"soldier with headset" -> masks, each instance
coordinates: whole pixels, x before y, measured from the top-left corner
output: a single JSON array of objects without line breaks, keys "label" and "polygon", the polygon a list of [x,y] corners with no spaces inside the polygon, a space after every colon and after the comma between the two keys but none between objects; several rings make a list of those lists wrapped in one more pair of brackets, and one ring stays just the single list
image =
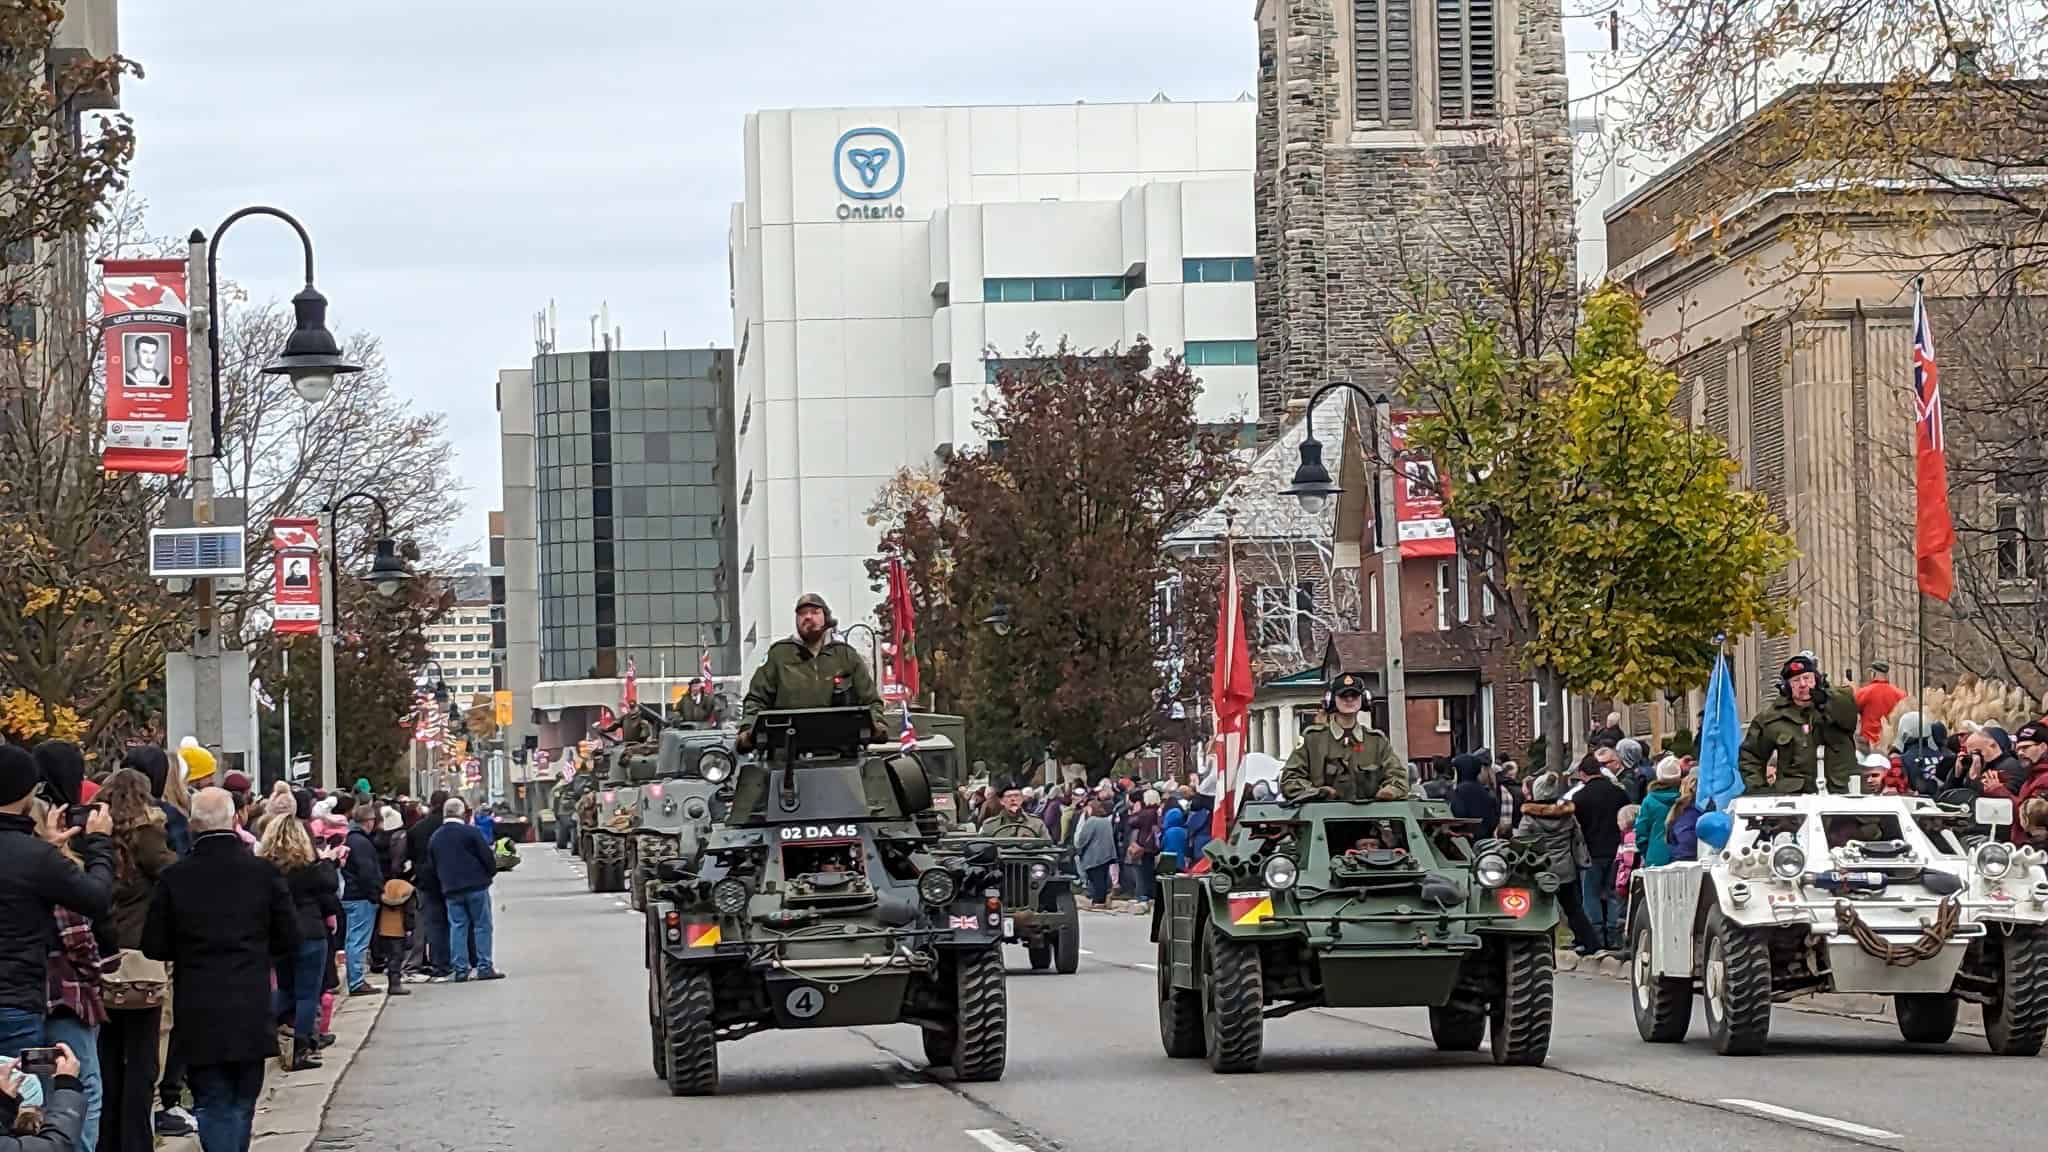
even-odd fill
[{"label": "soldier with headset", "polygon": [[1401,799],[1409,794],[1407,770],[1385,735],[1370,728],[1362,714],[1368,699],[1363,679],[1355,673],[1341,673],[1330,682],[1323,702],[1328,721],[1307,730],[1283,769],[1279,784],[1281,795],[1288,801],[1334,800],[1352,802]]},{"label": "soldier with headset", "polygon": [[1824,767],[1830,794],[1848,794],[1851,779],[1857,772],[1855,741],[1860,717],[1852,692],[1832,691],[1812,653],[1802,653],[1787,660],[1778,672],[1776,700],[1753,717],[1740,747],[1739,762],[1746,790],[1753,793],[1797,794],[1817,792],[1818,768]]}]

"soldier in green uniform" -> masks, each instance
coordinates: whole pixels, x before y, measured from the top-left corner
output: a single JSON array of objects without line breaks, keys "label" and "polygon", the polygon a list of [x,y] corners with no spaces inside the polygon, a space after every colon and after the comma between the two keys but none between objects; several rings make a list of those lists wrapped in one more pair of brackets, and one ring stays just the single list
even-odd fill
[{"label": "soldier in green uniform", "polygon": [[1746,789],[1750,793],[1796,794],[1817,792],[1817,758],[1822,760],[1830,794],[1847,794],[1857,769],[1855,743],[1859,715],[1852,693],[1831,691],[1813,655],[1803,653],[1788,660],[1780,670],[1777,696],[1771,705],[1753,717],[1740,748],[1739,762]]},{"label": "soldier in green uniform", "polygon": [[[836,623],[824,599],[814,593],[806,593],[795,603],[796,635],[776,641],[750,680],[736,742],[739,751],[752,751],[752,725],[757,713],[770,710],[860,706],[870,709],[870,740],[886,740],[882,701],[868,666],[855,649],[830,635]],[[743,765],[736,781],[732,812],[751,815],[765,800],[767,771],[759,762]],[[881,762],[872,759],[862,772],[871,810],[877,815],[896,815],[893,795],[881,771]]]},{"label": "soldier in green uniform", "polygon": [[1343,672],[1330,683],[1328,704],[1332,713],[1329,722],[1307,730],[1283,769],[1279,785],[1281,794],[1287,801],[1332,800],[1355,802],[1406,798],[1410,789],[1406,769],[1385,735],[1370,728],[1362,714],[1365,703],[1365,687],[1361,676]]},{"label": "soldier in green uniform", "polygon": [[686,724],[715,725],[721,721],[717,700],[710,692],[704,681],[700,680],[692,683],[689,690],[672,710],[671,717],[675,722]]},{"label": "soldier in green uniform", "polygon": [[1049,829],[1040,818],[1023,811],[1024,796],[1021,788],[1014,783],[1005,787],[1000,797],[1001,811],[979,830],[982,836],[1000,837],[1050,839]]}]

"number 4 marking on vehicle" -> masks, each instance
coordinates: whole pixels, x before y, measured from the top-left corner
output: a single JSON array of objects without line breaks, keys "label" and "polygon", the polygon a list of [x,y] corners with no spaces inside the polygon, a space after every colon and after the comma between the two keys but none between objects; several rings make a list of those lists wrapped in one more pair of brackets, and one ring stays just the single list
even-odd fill
[{"label": "number 4 marking on vehicle", "polygon": [[813,1018],[820,1014],[824,1006],[824,995],[814,987],[806,985],[795,988],[788,995],[785,1002],[787,1010],[792,1017],[803,1019]]}]

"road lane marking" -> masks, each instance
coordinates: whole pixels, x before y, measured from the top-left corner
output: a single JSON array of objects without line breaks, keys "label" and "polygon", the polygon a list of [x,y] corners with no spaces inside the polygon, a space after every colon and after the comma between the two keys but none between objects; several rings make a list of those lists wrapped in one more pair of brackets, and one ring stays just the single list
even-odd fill
[{"label": "road lane marking", "polygon": [[1156,971],[1156,967],[1154,964],[1141,962],[1133,965],[1136,969],[1147,971]]},{"label": "road lane marking", "polygon": [[1094,952],[1087,949],[1079,949],[1079,954],[1085,956],[1093,956]]},{"label": "road lane marking", "polygon": [[989,1129],[965,1130],[965,1135],[991,1152],[1035,1152],[1027,1146],[1008,1139]]},{"label": "road lane marking", "polygon": [[1843,1134],[1869,1139],[1888,1140],[1902,1138],[1898,1133],[1758,1101],[1738,1098],[1720,1099],[1721,1104],[1775,1118]]}]

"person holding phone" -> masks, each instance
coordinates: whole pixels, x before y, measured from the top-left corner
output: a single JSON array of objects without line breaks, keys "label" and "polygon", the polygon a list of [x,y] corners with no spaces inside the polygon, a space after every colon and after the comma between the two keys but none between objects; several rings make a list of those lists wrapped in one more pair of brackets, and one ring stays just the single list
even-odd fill
[{"label": "person holding phone", "polygon": [[[76,1056],[67,1045],[59,1044],[52,1048],[28,1049],[19,1061],[10,1060],[0,1067],[0,1152],[77,1152],[90,1146],[81,1141],[86,1104]],[[38,1106],[40,1119],[34,1132],[16,1135],[14,1129],[21,1110]],[[47,1089],[36,1077],[49,1076]]]},{"label": "person holding phone", "polygon": [[[111,820],[104,808],[94,808],[82,829],[70,825],[66,805],[51,805],[40,827],[31,813],[42,772],[29,752],[15,745],[0,745],[0,1056],[17,1056],[23,1049],[43,1045],[47,1031],[50,926],[54,908],[61,906],[91,920],[106,916],[112,902]],[[78,863],[67,857],[62,849],[68,845]]]}]

